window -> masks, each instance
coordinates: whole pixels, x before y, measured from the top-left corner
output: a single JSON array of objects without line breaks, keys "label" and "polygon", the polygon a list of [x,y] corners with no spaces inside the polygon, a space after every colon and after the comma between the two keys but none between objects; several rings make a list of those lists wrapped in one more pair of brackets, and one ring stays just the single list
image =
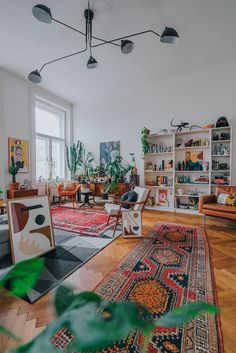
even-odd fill
[{"label": "window", "polygon": [[36,100],[35,113],[36,122],[35,120],[36,134],[36,177],[38,181],[40,178],[49,179],[54,179],[58,178],[63,179],[65,178],[65,139],[66,113],[62,110],[54,107],[46,103]]}]

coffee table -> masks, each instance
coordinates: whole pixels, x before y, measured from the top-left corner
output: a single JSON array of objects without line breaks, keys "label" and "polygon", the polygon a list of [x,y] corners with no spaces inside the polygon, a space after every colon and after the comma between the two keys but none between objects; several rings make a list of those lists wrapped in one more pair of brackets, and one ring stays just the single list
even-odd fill
[{"label": "coffee table", "polygon": [[90,207],[90,208],[94,206],[92,205],[94,204],[90,203],[90,200],[89,195],[90,197],[93,193],[90,191],[82,192],[81,190],[80,194],[84,196],[84,201],[82,205],[80,205],[80,208]]}]

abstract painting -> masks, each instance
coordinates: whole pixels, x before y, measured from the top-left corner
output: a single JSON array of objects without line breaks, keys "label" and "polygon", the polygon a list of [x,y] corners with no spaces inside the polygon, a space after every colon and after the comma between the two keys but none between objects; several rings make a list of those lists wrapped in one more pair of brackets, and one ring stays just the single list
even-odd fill
[{"label": "abstract painting", "polygon": [[9,223],[10,237],[12,256],[13,263],[15,263],[38,256],[55,249],[55,244],[50,212],[49,202],[47,196],[41,196],[37,197],[23,198],[20,199],[8,201],[8,211]]},{"label": "abstract painting", "polygon": [[185,154],[186,170],[193,171],[198,171],[203,170],[203,162],[204,156],[203,151],[186,151]]},{"label": "abstract painting", "polygon": [[113,141],[109,142],[104,142],[100,143],[100,165],[105,166],[109,163],[114,162],[117,156],[120,156],[120,141]]},{"label": "abstract painting", "polygon": [[28,173],[29,171],[29,142],[26,140],[19,139],[15,138],[10,138],[8,139],[9,157],[9,167],[11,162],[11,157],[13,156],[15,164],[19,167],[19,173],[22,172]]},{"label": "abstract painting", "polygon": [[135,211],[131,210],[133,211],[123,211],[122,214],[123,229],[123,233],[122,233],[124,238],[127,237],[127,238],[134,237],[138,237],[142,236],[142,222],[141,211]]}]

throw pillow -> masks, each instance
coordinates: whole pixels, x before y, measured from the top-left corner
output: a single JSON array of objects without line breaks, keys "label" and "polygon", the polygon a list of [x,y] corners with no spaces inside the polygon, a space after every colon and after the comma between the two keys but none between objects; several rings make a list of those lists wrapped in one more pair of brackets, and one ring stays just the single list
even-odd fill
[{"label": "throw pillow", "polygon": [[[136,202],[138,198],[138,194],[134,191],[129,191],[122,195],[121,200],[121,201]],[[126,209],[130,209],[131,205],[127,204],[122,204],[122,207]]]},{"label": "throw pillow", "polygon": [[219,194],[219,195],[217,199],[217,204],[224,205],[232,206],[236,206],[236,195],[232,195],[224,193],[223,193]]},{"label": "throw pillow", "polygon": [[75,183],[73,182],[64,182],[64,191],[73,191],[75,188]]}]

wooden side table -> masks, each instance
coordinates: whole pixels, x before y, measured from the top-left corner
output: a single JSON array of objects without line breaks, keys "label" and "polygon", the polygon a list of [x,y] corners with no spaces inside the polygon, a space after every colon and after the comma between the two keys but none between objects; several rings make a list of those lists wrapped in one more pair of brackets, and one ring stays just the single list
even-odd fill
[{"label": "wooden side table", "polygon": [[38,196],[38,189],[21,190],[20,189],[18,190],[7,190],[7,198],[9,199],[18,198],[34,196]]}]

